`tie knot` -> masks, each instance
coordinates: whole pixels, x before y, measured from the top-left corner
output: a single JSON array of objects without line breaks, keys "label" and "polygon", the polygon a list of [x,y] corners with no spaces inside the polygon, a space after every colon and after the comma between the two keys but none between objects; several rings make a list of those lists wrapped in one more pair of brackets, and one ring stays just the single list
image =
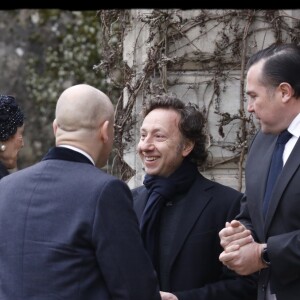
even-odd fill
[{"label": "tie knot", "polygon": [[280,133],[277,140],[277,144],[286,144],[288,140],[292,137],[292,134],[286,130],[284,130],[284,131]]}]

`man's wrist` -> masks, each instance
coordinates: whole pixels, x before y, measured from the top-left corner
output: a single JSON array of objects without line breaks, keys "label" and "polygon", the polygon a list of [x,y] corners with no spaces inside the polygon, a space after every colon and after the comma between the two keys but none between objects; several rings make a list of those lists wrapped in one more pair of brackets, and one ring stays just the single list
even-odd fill
[{"label": "man's wrist", "polygon": [[261,260],[266,267],[269,267],[271,263],[270,260],[268,252],[267,246],[266,246],[262,248],[261,255]]}]

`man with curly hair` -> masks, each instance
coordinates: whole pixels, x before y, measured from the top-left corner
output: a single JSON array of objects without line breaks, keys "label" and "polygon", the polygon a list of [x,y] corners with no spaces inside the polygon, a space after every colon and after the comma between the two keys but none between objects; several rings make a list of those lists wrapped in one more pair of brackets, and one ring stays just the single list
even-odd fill
[{"label": "man with curly hair", "polygon": [[205,118],[196,105],[186,104],[175,97],[166,95],[150,100],[143,108],[143,121],[140,130],[140,138],[137,149],[146,173],[142,186],[132,190],[135,210],[140,222],[140,228],[145,247],[150,256],[158,276],[163,299],[174,300],[208,299],[213,300],[241,300],[256,299],[256,275],[241,277],[223,266],[218,257],[222,251],[220,244],[218,233],[227,221],[232,219],[239,211],[239,202],[243,194],[233,189],[210,180],[199,173],[198,169],[207,159],[207,136],[205,132]]}]

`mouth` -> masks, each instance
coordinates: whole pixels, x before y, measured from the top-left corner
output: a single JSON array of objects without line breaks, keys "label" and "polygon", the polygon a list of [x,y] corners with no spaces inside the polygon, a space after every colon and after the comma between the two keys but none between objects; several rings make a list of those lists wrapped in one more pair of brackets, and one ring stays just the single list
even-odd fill
[{"label": "mouth", "polygon": [[144,157],[144,160],[147,162],[151,162],[157,160],[157,157],[156,157],[150,156],[152,157]]}]

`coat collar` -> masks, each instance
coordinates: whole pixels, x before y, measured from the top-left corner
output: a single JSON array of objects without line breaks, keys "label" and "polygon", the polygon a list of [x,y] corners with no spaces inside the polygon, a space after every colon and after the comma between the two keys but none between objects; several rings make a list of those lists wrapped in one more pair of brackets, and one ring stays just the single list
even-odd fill
[{"label": "coat collar", "polygon": [[92,163],[87,157],[80,153],[74,150],[68,148],[62,147],[52,147],[48,152],[43,158],[42,160],[46,160],[53,159],[69,161],[84,163],[88,163],[93,165]]}]

